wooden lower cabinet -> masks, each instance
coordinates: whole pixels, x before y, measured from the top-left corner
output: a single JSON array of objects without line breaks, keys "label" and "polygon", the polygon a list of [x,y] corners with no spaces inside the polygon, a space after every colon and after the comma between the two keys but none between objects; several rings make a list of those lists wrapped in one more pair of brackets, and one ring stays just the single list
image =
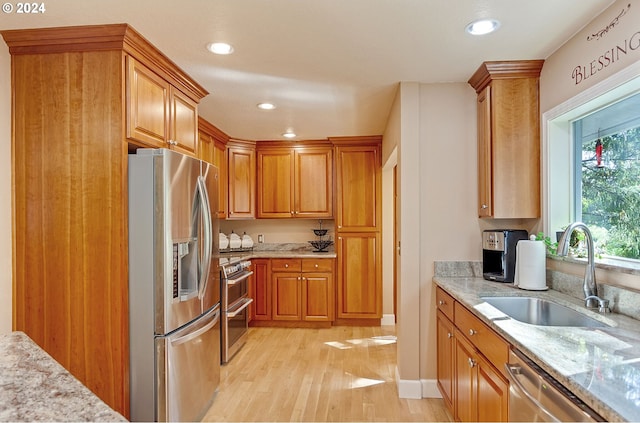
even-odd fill
[{"label": "wooden lower cabinet", "polygon": [[252,305],[253,325],[267,324],[274,325],[292,323],[314,323],[331,324],[335,318],[335,298],[334,275],[335,260],[331,258],[276,258],[272,259],[253,259],[254,276],[254,283],[250,294],[254,301]]},{"label": "wooden lower cabinet", "polygon": [[254,274],[251,276],[249,296],[254,300],[250,307],[250,320],[272,320],[271,300],[270,265],[270,259],[252,259],[252,266]]},{"label": "wooden lower cabinet", "polygon": [[438,311],[437,316],[437,385],[441,393],[446,406],[453,414],[454,382],[455,373],[454,360],[455,346],[454,325],[442,312]]},{"label": "wooden lower cabinet", "polygon": [[[506,355],[509,347],[506,342],[459,304],[455,303],[454,321],[449,320],[445,311],[451,315],[452,298],[438,287],[436,298],[438,298],[437,325],[437,385],[448,408],[453,414],[456,421],[467,422],[507,422],[508,416],[509,382],[500,370],[507,361]],[[493,361],[486,358],[493,357]]]},{"label": "wooden lower cabinet", "polygon": [[382,301],[381,256],[380,234],[376,232],[366,233],[337,233],[336,249],[338,258],[337,271],[337,317],[341,319],[380,319],[382,315]]},{"label": "wooden lower cabinet", "polygon": [[272,273],[272,320],[299,321],[302,317],[300,296],[301,298],[301,273]]}]

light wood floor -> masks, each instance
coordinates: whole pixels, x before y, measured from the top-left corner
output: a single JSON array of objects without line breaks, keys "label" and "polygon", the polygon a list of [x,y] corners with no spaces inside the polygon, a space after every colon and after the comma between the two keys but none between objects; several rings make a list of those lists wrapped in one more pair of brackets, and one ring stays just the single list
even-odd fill
[{"label": "light wood floor", "polygon": [[396,350],[394,327],[347,327],[339,326],[326,329],[250,328],[248,342],[230,362],[222,367],[220,390],[212,406],[202,421],[248,422],[299,421],[327,422],[332,421],[453,421],[441,399],[399,399],[395,380]]}]

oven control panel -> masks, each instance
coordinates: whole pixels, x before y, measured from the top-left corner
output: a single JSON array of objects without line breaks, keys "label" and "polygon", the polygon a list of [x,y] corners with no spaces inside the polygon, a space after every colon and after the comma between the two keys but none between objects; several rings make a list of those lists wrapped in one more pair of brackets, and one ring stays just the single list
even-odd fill
[{"label": "oven control panel", "polygon": [[226,264],[222,266],[222,270],[224,274],[224,277],[229,277],[229,276],[243,271],[247,269],[251,266],[251,260],[244,260],[242,261],[236,262],[232,264]]}]

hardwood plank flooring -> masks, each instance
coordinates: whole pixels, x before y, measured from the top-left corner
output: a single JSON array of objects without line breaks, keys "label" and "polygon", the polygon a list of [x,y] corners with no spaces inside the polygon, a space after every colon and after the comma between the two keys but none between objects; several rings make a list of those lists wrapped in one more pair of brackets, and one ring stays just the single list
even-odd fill
[{"label": "hardwood plank flooring", "polygon": [[247,343],[229,363],[222,366],[220,390],[212,406],[202,421],[253,422],[291,421],[320,422],[374,421],[453,421],[441,399],[399,399],[395,380],[396,358],[395,327],[391,326],[375,327],[355,327],[338,326],[324,329],[294,328],[250,328]]}]

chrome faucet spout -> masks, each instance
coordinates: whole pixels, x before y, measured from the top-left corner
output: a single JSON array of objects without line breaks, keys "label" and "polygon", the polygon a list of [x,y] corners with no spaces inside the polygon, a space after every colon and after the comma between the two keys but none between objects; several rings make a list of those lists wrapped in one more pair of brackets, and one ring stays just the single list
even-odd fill
[{"label": "chrome faucet spout", "polygon": [[595,273],[594,248],[593,239],[590,231],[584,223],[580,222],[574,222],[566,228],[558,242],[557,254],[560,256],[567,256],[569,245],[572,232],[577,229],[581,229],[585,235],[587,243],[587,266],[585,270],[585,274],[583,284],[583,292],[585,296],[585,306],[589,308],[598,308],[599,306],[598,301],[594,297],[598,297]]}]

